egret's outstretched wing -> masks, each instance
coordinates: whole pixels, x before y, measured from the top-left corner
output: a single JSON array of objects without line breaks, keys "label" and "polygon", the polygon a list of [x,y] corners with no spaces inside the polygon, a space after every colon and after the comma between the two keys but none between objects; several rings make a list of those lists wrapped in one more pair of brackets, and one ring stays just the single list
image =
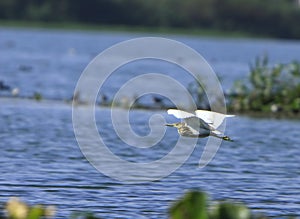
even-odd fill
[{"label": "egret's outstretched wing", "polygon": [[191,129],[195,131],[199,134],[205,134],[203,133],[209,134],[209,133],[211,130],[210,126],[207,124],[201,119],[195,116],[192,117],[186,118],[185,117],[184,121],[186,125],[187,126]]},{"label": "egret's outstretched wing", "polygon": [[211,125],[212,127],[217,128],[220,126],[226,117],[232,117],[235,115],[227,115],[215,112],[203,110],[196,110],[195,112],[197,117],[201,119],[205,122]]},{"label": "egret's outstretched wing", "polygon": [[169,114],[174,116],[179,119],[183,119],[193,117],[197,116],[196,115],[192,113],[187,112],[180,110],[174,109],[170,109],[166,112]]}]

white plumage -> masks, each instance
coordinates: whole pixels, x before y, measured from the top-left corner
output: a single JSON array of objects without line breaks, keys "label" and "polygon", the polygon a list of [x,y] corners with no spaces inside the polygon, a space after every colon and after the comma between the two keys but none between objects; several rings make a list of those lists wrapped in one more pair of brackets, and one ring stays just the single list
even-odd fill
[{"label": "white plumage", "polygon": [[235,115],[228,115],[220,113],[210,111],[202,110],[197,110],[193,113],[175,109],[168,109],[168,114],[172,115],[179,119],[183,119],[183,122],[179,123],[169,124],[166,125],[169,126],[176,127],[180,135],[190,137],[206,137],[210,135],[230,141],[232,140],[227,136],[223,136],[223,133],[216,129],[223,123],[225,118],[229,117],[233,117]]}]

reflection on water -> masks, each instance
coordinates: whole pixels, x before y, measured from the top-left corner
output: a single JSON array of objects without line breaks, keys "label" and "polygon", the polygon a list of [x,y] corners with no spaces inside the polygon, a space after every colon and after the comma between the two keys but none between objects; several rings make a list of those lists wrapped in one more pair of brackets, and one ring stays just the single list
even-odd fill
[{"label": "reflection on water", "polygon": [[[203,169],[198,169],[198,162],[207,139],[200,139],[192,155],[185,164],[169,176],[155,182],[129,185],[114,180],[96,171],[83,156],[77,144],[73,131],[71,106],[63,103],[45,103],[0,99],[0,145],[1,149],[0,170],[0,202],[4,202],[11,196],[19,196],[31,204],[39,203],[56,205],[58,210],[58,218],[66,218],[74,211],[78,210],[95,212],[105,218],[115,218],[121,215],[125,218],[166,218],[168,206],[188,189],[200,189],[208,192],[212,199],[231,199],[245,203],[254,210],[278,217],[291,214],[299,216],[300,178],[299,121],[267,119],[257,119],[239,116],[227,121],[226,134],[234,138],[235,142],[223,142],[213,161]],[[19,87],[22,95],[30,95],[35,91],[41,91],[47,98],[70,98],[81,71],[94,55],[116,42],[133,37],[129,35],[117,36],[105,33],[62,32],[7,30],[0,31],[0,79],[12,87]],[[234,78],[243,77],[249,61],[262,51],[274,52],[274,61],[298,58],[300,44],[296,42],[252,41],[215,40],[191,38],[180,39],[198,50],[215,66],[221,76],[227,75],[224,80],[225,86],[231,83]],[[115,133],[110,118],[110,110],[99,107],[96,112],[96,120],[99,131],[112,152],[124,159],[136,162],[148,162],[165,156],[173,147],[177,140],[178,135],[174,129],[167,129],[163,139],[156,145],[150,148],[131,147],[120,140]],[[149,118],[154,114],[161,114],[167,121],[172,120],[162,111],[153,111],[133,110],[130,114],[130,122],[134,131],[139,134],[146,135],[150,133]],[[113,93],[119,82],[114,80],[107,88],[107,94]],[[5,46],[9,40],[15,42],[10,47]],[[190,78],[183,78],[183,83],[188,84]],[[25,72],[21,65],[31,66]],[[279,51],[288,51],[281,57]],[[226,73],[237,67],[233,72]]]}]

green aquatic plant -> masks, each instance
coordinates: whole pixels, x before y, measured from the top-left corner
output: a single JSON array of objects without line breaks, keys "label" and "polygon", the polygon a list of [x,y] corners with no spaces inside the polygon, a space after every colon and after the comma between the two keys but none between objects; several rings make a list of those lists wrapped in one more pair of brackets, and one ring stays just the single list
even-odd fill
[{"label": "green aquatic plant", "polygon": [[[209,101],[206,91],[208,91],[209,86],[212,86],[209,84],[201,83],[199,82],[204,81],[200,78],[197,78],[197,80],[195,80],[189,83],[187,89],[192,97],[194,102],[196,105],[198,109],[210,110],[210,106],[215,104],[216,102],[218,106],[218,103],[223,100],[221,100],[217,98],[215,99],[210,99]],[[222,80],[219,76],[218,79],[220,81]]]},{"label": "green aquatic plant", "polygon": [[41,101],[43,98],[42,94],[38,92],[35,92],[33,95],[33,99],[37,101]]},{"label": "green aquatic plant", "polygon": [[[169,218],[172,219],[265,219],[270,218],[263,215],[258,215],[251,212],[249,208],[243,204],[226,201],[216,202],[208,202],[208,198],[207,194],[201,191],[195,191],[186,192],[183,196],[173,203],[169,209]],[[5,206],[5,216],[2,214],[0,214],[0,219],[39,219],[54,218],[55,212],[55,206],[50,206],[38,205],[30,206],[15,197],[11,197],[8,201]],[[70,218],[77,219],[101,219],[97,216],[90,212],[75,212],[71,214]],[[283,218],[288,218],[292,219],[297,217],[280,217]]]},{"label": "green aquatic plant", "polygon": [[254,217],[251,217],[251,213],[249,209],[244,205],[240,204],[235,204],[227,202],[221,202],[223,203],[216,204],[213,208],[210,213],[210,218],[213,219],[249,219]]},{"label": "green aquatic plant", "polygon": [[208,219],[207,205],[206,202],[207,197],[205,193],[196,191],[192,191],[194,192],[189,192],[185,194],[183,198],[182,198],[178,201],[171,207],[169,211],[170,217],[172,219],[202,219]]},{"label": "green aquatic plant", "polygon": [[34,219],[47,218],[51,218],[54,216],[55,212],[55,207],[53,206],[48,206],[38,205],[30,206],[16,198],[17,197],[12,197],[6,204],[5,208],[8,219]]},{"label": "green aquatic plant", "polygon": [[229,95],[229,109],[233,111],[246,112],[250,111],[271,112],[276,113],[280,112],[295,113],[300,113],[300,63],[296,61],[286,64],[278,64],[274,66],[270,66],[268,57],[266,55],[262,57],[257,57],[254,64],[250,66],[250,72],[248,81],[236,81]]},{"label": "green aquatic plant", "polygon": [[206,193],[198,191],[189,191],[181,198],[170,207],[169,211],[170,219],[266,219],[267,217],[262,215],[258,215],[251,212],[249,208],[243,204],[230,202],[229,201],[215,202],[212,205],[207,202],[208,199]]}]

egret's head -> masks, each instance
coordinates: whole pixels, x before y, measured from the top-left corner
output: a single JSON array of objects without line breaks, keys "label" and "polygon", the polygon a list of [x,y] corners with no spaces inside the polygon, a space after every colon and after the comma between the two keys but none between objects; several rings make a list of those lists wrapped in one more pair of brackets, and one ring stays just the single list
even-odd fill
[{"label": "egret's head", "polygon": [[182,127],[182,123],[174,123],[170,124],[166,124],[166,126],[178,128]]}]

